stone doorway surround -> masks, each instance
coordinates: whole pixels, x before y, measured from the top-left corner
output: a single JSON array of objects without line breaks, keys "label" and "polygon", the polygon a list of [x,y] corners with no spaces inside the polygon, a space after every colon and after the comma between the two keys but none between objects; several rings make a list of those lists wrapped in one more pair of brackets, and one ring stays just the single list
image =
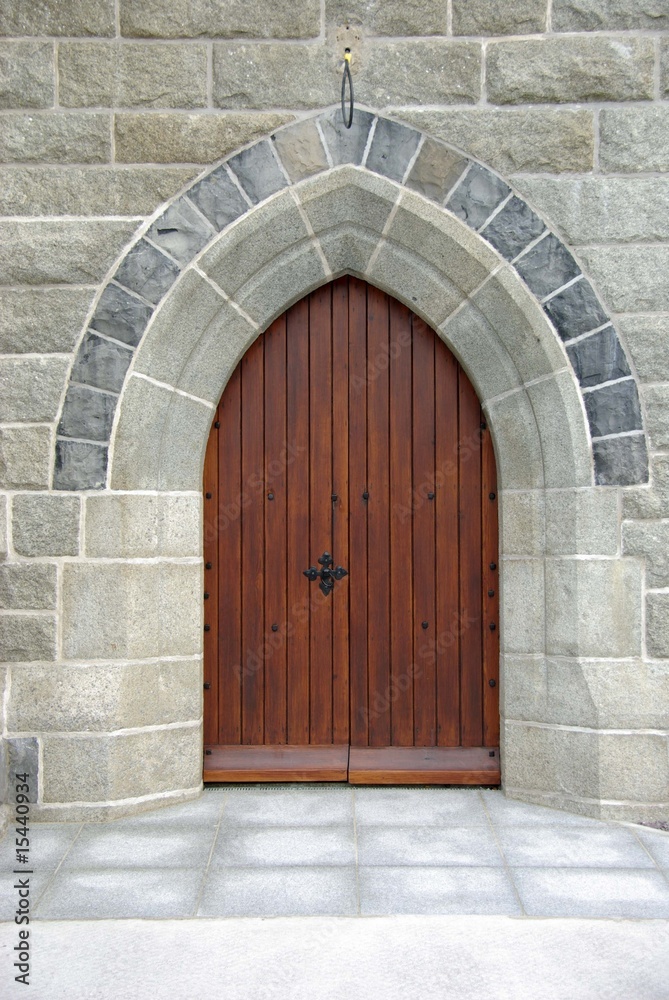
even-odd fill
[{"label": "stone doorway surround", "polygon": [[447,145],[397,122],[360,109],[349,133],[341,127],[337,110],[285,127],[209,170],[150,222],[115,267],[93,304],[72,370],[57,431],[52,486],[57,504],[71,491],[81,494],[85,507],[78,551],[63,561],[58,587],[59,625],[53,659],[13,667],[4,709],[11,754],[40,764],[35,815],[50,819],[103,819],[198,795],[201,788],[202,599],[201,473],[208,428],[229,375],[255,336],[292,303],[343,272],[356,274],[407,304],[437,331],[465,368],[487,413],[495,444],[500,486],[502,785],[510,796],[603,818],[661,818],[669,803],[666,675],[643,657],[642,615],[643,560],[620,552],[620,489],[648,481],[646,443],[635,379],[608,315],[570,250],[500,177]]}]

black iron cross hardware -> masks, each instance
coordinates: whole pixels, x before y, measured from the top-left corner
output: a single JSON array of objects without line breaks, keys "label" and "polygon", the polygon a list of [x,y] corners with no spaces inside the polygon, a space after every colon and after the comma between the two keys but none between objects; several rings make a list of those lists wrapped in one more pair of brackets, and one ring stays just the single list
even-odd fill
[{"label": "black iron cross hardware", "polygon": [[321,581],[319,587],[326,597],[333,589],[335,580],[341,580],[344,576],[348,575],[348,571],[340,566],[333,568],[333,559],[329,552],[324,552],[322,556],[318,558],[318,562],[322,567],[320,571],[313,566],[302,572],[310,581],[314,581],[320,577]]}]

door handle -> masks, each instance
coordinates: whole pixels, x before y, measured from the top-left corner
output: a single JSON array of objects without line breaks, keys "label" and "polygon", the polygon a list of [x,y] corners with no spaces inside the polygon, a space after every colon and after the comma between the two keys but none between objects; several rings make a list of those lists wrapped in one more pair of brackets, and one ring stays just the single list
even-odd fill
[{"label": "door handle", "polygon": [[344,576],[348,575],[348,571],[341,566],[333,567],[333,559],[329,552],[324,552],[317,562],[322,566],[320,570],[313,566],[302,572],[312,582],[320,578],[319,588],[326,597],[333,590],[335,580],[341,580]]}]

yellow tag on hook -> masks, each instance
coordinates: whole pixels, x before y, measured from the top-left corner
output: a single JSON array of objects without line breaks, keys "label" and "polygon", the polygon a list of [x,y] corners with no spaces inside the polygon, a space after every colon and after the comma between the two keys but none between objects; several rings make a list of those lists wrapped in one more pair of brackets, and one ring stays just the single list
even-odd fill
[{"label": "yellow tag on hook", "polygon": [[346,62],[350,63],[351,59],[351,54],[350,50],[346,50],[345,53],[344,57]]}]

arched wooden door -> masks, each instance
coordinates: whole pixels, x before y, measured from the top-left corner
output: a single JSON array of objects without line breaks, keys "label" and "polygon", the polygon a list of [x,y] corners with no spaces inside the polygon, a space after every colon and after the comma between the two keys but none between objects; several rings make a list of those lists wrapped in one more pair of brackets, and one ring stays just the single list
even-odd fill
[{"label": "arched wooden door", "polygon": [[499,783],[497,503],[494,452],[477,396],[457,361],[431,329],[403,305],[362,281],[346,276],[314,292],[288,310],[247,351],[223,393],[209,439],[204,471],[205,511],[205,781],[346,780],[355,783]]}]

